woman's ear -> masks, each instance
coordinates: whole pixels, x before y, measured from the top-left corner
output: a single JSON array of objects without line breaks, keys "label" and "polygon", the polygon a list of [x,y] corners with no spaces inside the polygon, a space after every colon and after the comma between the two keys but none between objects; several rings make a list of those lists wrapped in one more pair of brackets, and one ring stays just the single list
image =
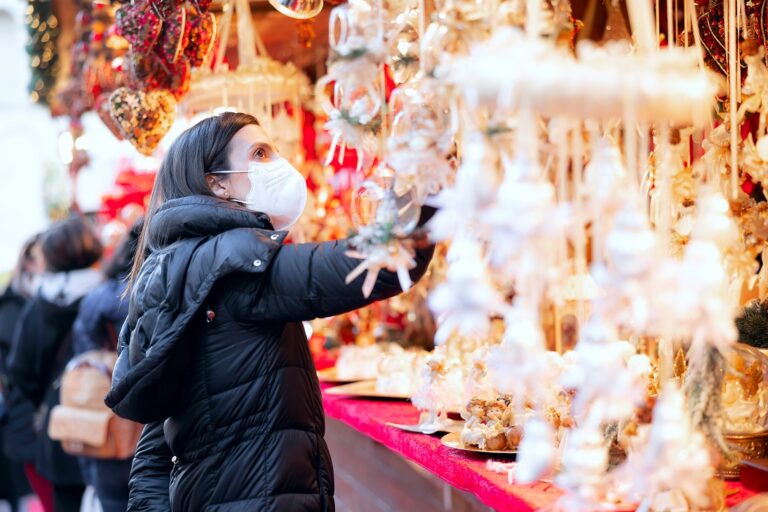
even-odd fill
[{"label": "woman's ear", "polygon": [[206,181],[209,187],[215,196],[221,199],[228,200],[230,199],[230,192],[228,188],[228,180],[218,179],[210,174],[206,176]]}]

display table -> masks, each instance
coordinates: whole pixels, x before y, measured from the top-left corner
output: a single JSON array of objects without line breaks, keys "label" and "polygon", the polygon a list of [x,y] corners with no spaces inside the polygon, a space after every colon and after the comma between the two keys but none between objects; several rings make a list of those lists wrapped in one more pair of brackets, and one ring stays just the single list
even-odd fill
[{"label": "display table", "polygon": [[[473,495],[485,505],[499,511],[533,511],[552,504],[560,494],[560,490],[550,484],[539,482],[528,486],[510,484],[505,475],[487,470],[487,457],[463,452],[442,446],[439,435],[433,436],[409,433],[387,426],[387,422],[410,424],[417,423],[419,413],[409,402],[357,399],[324,394],[323,401],[330,428],[338,421],[432,473],[455,488]],[[755,494],[732,481],[728,486],[727,502],[729,506],[745,500]],[[350,448],[356,437],[346,433],[346,439],[341,440]],[[331,450],[338,470],[338,458]],[[407,494],[407,488],[400,491]]]}]

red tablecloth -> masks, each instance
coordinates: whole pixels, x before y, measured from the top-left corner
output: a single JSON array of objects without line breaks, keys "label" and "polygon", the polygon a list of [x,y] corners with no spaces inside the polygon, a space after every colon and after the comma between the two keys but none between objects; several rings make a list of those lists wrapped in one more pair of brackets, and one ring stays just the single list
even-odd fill
[{"label": "red tablecloth", "polygon": [[[487,457],[459,451],[442,446],[439,436],[430,436],[405,432],[386,425],[387,422],[413,424],[418,421],[418,412],[410,403],[393,401],[355,399],[324,394],[323,400],[327,416],[341,421],[423,467],[459,489],[473,494],[486,505],[498,511],[533,511],[553,503],[560,494],[560,490],[549,484],[541,482],[528,486],[508,484],[506,475],[495,473],[486,469]],[[736,483],[728,482],[728,506],[744,501],[755,494]]]}]

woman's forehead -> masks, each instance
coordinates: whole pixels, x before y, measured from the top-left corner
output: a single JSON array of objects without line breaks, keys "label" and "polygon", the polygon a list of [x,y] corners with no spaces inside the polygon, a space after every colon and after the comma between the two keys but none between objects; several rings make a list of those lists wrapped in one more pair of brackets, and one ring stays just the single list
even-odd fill
[{"label": "woman's forehead", "polygon": [[267,143],[271,144],[271,139],[264,129],[260,126],[253,124],[249,124],[240,129],[234,136],[231,141],[231,147],[234,149],[247,149],[256,143]]}]

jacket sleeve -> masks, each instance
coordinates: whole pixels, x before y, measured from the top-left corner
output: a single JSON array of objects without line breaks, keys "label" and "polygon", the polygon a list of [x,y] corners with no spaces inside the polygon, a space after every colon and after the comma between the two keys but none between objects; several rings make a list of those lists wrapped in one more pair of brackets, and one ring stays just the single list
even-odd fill
[{"label": "jacket sleeve", "polygon": [[[346,277],[362,261],[345,255],[349,248],[345,241],[310,244],[290,244],[285,246],[276,254],[271,267],[265,276],[254,304],[253,317],[259,320],[294,322],[342,314],[394,296],[402,292],[396,272],[380,271],[371,295],[365,298],[362,291],[365,273],[350,283],[346,283]],[[415,283],[424,275],[434,252],[434,247],[416,252],[416,267],[410,271],[411,278]]]},{"label": "jacket sleeve", "polygon": [[[383,270],[379,272],[374,288],[369,297],[364,297],[362,290],[366,272],[347,285],[345,277],[363,261],[345,255],[350,249],[348,240],[319,243],[289,244],[281,248],[274,257],[269,268],[265,273],[252,303],[253,307],[249,314],[260,321],[303,321],[342,314],[394,296],[402,292],[396,272]],[[424,249],[418,249],[415,254],[416,266],[408,272],[414,284],[425,274],[434,252],[434,245]],[[419,226],[423,226],[435,212],[434,208],[423,206]]]},{"label": "jacket sleeve", "polygon": [[163,431],[163,421],[146,425],[137,446],[132,465],[129,486],[129,499],[127,512],[151,512],[170,511],[169,489],[171,472],[173,467],[171,451],[165,441]]},{"label": "jacket sleeve", "polygon": [[[320,243],[290,244],[282,247],[275,256],[270,267],[263,277],[251,313],[258,321],[302,321],[341,314],[363,307],[376,301],[388,298],[402,292],[396,272],[380,271],[371,295],[367,298],[363,296],[362,288],[365,277],[365,272],[348,285],[345,281],[346,277],[362,261],[345,255],[349,248],[346,241]],[[409,273],[414,283],[424,275],[434,252],[434,247],[416,251],[416,265]]]}]

